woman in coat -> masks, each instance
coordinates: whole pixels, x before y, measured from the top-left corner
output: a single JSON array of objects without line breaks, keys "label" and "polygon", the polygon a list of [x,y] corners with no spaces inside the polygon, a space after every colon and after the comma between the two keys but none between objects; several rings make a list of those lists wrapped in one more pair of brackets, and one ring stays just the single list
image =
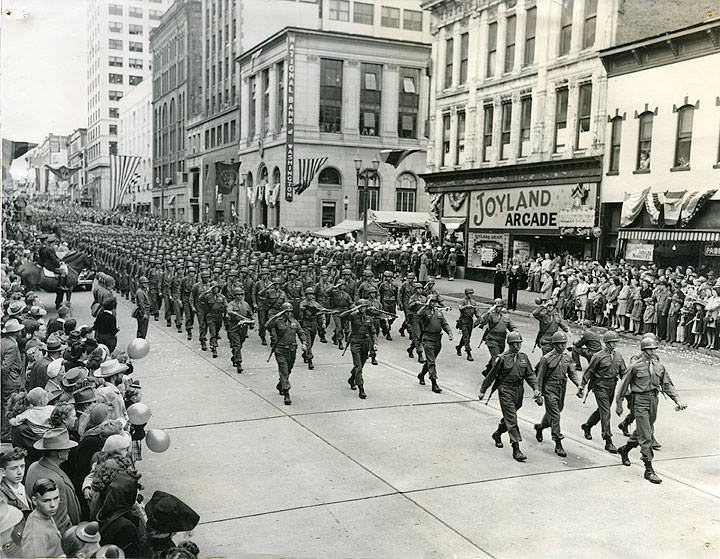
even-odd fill
[{"label": "woman in coat", "polygon": [[638,286],[636,280],[632,282],[636,284],[632,292],[633,302],[631,321],[631,327],[634,334],[639,335],[641,332],[644,309],[642,290],[640,286]]},{"label": "woman in coat", "polygon": [[99,344],[103,344],[107,347],[110,353],[114,351],[117,345],[117,335],[118,331],[116,318],[114,312],[116,305],[115,298],[102,301],[102,309],[97,316],[93,328],[95,332],[95,338]]},{"label": "woman in coat", "polygon": [[118,471],[101,497],[101,503],[97,518],[100,527],[101,539],[101,545],[115,544],[122,549],[127,557],[142,557],[141,544],[145,536],[145,527],[143,519],[136,506],[139,484],[136,476],[124,471]]},{"label": "woman in coat", "polygon": [[621,287],[617,299],[617,306],[616,315],[620,333],[621,332],[625,332],[627,328],[627,322],[626,318],[628,305],[628,300],[630,292],[630,288],[625,277],[620,278]]},{"label": "woman in coat", "polygon": [[551,299],[554,283],[552,277],[547,271],[542,274],[542,281],[540,289],[541,299],[545,302]]}]

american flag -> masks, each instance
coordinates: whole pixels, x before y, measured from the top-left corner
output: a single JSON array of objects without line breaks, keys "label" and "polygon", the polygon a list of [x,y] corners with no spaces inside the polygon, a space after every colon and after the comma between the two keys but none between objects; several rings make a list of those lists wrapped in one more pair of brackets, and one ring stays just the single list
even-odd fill
[{"label": "american flag", "polygon": [[327,161],[328,157],[321,157],[319,158],[307,158],[299,159],[299,169],[300,183],[295,186],[295,191],[298,196],[309,187],[314,177]]},{"label": "american flag", "polygon": [[111,189],[110,194],[111,208],[116,208],[121,205],[126,194],[130,186],[135,179],[137,169],[140,162],[140,156],[122,155],[110,155],[110,183]]},{"label": "american flag", "polygon": [[404,159],[410,155],[421,150],[417,148],[410,149],[389,149],[380,151],[380,158],[383,162],[393,166],[393,167],[397,168]]}]

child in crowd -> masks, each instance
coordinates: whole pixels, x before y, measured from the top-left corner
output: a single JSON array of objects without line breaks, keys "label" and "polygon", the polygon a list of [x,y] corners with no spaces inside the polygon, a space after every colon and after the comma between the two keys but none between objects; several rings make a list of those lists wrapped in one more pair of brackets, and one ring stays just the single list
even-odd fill
[{"label": "child in crowd", "polygon": [[645,297],[645,307],[643,315],[643,333],[646,334],[651,333],[655,334],[655,323],[656,319],[655,310],[655,302],[653,297]]},{"label": "child in crowd", "polygon": [[41,438],[45,432],[51,428],[50,421],[50,416],[54,407],[48,404],[48,394],[43,388],[35,387],[27,395],[27,400],[30,407],[21,413],[9,419],[10,425],[17,427],[24,423],[28,425],[32,434],[38,438]]}]

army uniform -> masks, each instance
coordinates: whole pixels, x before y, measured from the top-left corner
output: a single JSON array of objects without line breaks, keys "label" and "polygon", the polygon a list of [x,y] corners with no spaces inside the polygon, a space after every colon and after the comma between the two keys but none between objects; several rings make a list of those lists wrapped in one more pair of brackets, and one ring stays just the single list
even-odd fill
[{"label": "army uniform", "polygon": [[321,305],[308,297],[315,294],[314,288],[308,287],[305,291],[306,299],[301,301],[299,309],[299,321],[302,327],[305,340],[306,348],[303,354],[303,359],[308,365],[308,369],[314,369],[313,359],[314,357],[312,350],[317,332],[318,328],[318,315],[322,309]]},{"label": "army uniform", "polygon": [[[280,289],[281,283],[276,276],[273,280],[273,285],[270,286],[265,293],[266,297],[267,312],[269,316],[275,315],[281,311],[284,303],[288,302],[285,292]],[[270,331],[271,339],[271,344],[275,344],[274,332]]]},{"label": "army uniform", "polygon": [[425,352],[425,362],[419,375],[420,384],[425,384],[424,379],[426,373],[428,373],[432,384],[432,388],[433,392],[440,393],[442,390],[438,387],[437,382],[436,359],[441,350],[442,331],[446,331],[451,341],[453,337],[449,326],[441,311],[431,306],[423,306],[418,310],[417,319],[422,326],[422,342]]},{"label": "army uniform", "polygon": [[205,304],[201,299],[202,295],[211,289],[211,284],[208,278],[208,273],[204,270],[201,274],[201,280],[194,285],[192,294],[193,306],[198,319],[199,337],[200,344],[203,351],[207,349],[206,345],[208,328],[207,319],[207,308]]},{"label": "army uniform", "polygon": [[268,277],[269,270],[261,269],[260,277],[255,283],[252,290],[253,295],[252,297],[253,305],[258,314],[259,336],[263,345],[267,345],[266,338],[266,331],[265,327],[268,317],[268,308],[266,291],[272,283]]},{"label": "army uniform", "polygon": [[585,358],[589,363],[593,356],[603,348],[599,336],[589,328],[585,328],[583,332],[581,338],[572,345],[572,356],[576,370],[582,370],[580,359],[581,356]]},{"label": "army uniform", "polygon": [[495,306],[487,312],[483,314],[479,321],[479,327],[487,327],[483,336],[483,340],[486,344],[490,353],[490,359],[485,369],[485,373],[489,372],[496,358],[505,351],[506,336],[509,331],[513,331],[515,327],[510,318],[509,314],[500,307]]},{"label": "army uniform", "polygon": [[[329,291],[332,285],[328,280],[327,271],[321,271],[320,280],[315,285],[315,291],[316,301],[324,308],[330,308],[330,302]],[[327,343],[326,336],[327,315],[322,314],[318,314],[317,322],[318,324],[318,332],[321,343]]]},{"label": "army uniform", "polygon": [[163,272],[160,268],[159,263],[155,262],[154,266],[149,271],[147,275],[149,282],[148,290],[151,306],[151,313],[154,317],[155,321],[159,321],[159,314],[162,302],[160,296]]},{"label": "army uniform", "polygon": [[[271,336],[275,338],[274,351],[275,357],[278,367],[279,381],[276,387],[281,395],[283,395],[285,404],[290,406],[291,402],[289,393],[291,386],[289,379],[295,361],[297,348],[296,337],[304,346],[305,340],[303,331],[300,324],[286,311],[283,315],[270,317],[264,328],[271,331]],[[282,310],[292,311],[292,307],[289,303],[285,303]]]},{"label": "army uniform", "polygon": [[475,304],[470,296],[474,291],[470,290],[465,292],[465,296],[459,308],[460,314],[457,325],[462,334],[459,344],[455,347],[457,355],[461,357],[461,351],[464,347],[468,360],[472,360],[472,355],[471,340],[473,328],[477,326],[480,318]]},{"label": "army uniform", "polygon": [[[397,307],[398,291],[397,286],[392,283],[392,272],[386,271],[384,274],[384,280],[378,288],[382,310],[395,316]],[[395,319],[386,317],[381,320],[381,326],[386,339],[392,341],[390,330]]]},{"label": "army uniform", "polygon": [[331,287],[328,292],[330,297],[330,308],[334,311],[333,318],[335,329],[332,337],[333,343],[336,343],[341,350],[344,349],[345,342],[350,332],[350,329],[347,322],[340,317],[340,314],[349,309],[353,301],[343,286],[336,285]]},{"label": "army uniform", "polygon": [[[242,373],[242,347],[247,335],[250,325],[243,321],[248,320],[253,320],[253,314],[250,305],[242,298],[240,299],[234,298],[227,305],[227,316],[225,325],[232,354],[232,364],[235,366],[238,373]],[[235,293],[245,293],[237,287]]]},{"label": "army uniform", "polygon": [[182,290],[183,276],[182,269],[178,268],[172,279],[170,290],[171,290],[171,296],[173,303],[173,311],[175,318],[175,325],[178,333],[182,333],[183,317],[184,306],[182,296]]},{"label": "army uniform", "polygon": [[293,307],[293,314],[296,319],[300,321],[300,302],[302,301],[304,288],[302,282],[297,277],[297,270],[292,269],[289,273],[291,279],[285,284],[284,289],[288,302],[290,302]]},{"label": "army uniform", "polygon": [[161,277],[161,292],[165,313],[164,311],[164,316],[167,328],[172,326],[172,317],[174,309],[174,302],[172,292],[172,285],[176,274],[174,270],[174,266],[171,264],[167,266],[166,270]]},{"label": "army uniform", "polygon": [[139,286],[135,294],[135,299],[137,308],[135,317],[137,321],[137,327],[136,338],[146,338],[149,324],[149,318],[151,311],[151,302],[147,290],[148,280],[143,277],[139,282]]},{"label": "army uniform", "polygon": [[406,349],[410,358],[414,357],[413,350],[417,351],[418,358],[418,362],[424,363],[422,343],[422,336],[421,325],[416,315],[420,308],[425,303],[425,298],[419,290],[423,286],[419,283],[414,283],[415,291],[409,298],[405,309],[406,321],[407,321],[410,334],[410,346]]},{"label": "army uniform", "polygon": [[220,288],[217,283],[214,288],[200,295],[199,300],[200,305],[206,310],[205,318],[209,332],[210,338],[210,346],[213,357],[217,357],[217,352],[219,333],[222,327],[227,308],[227,300],[220,292]]},{"label": "army uniform", "polygon": [[350,339],[349,343],[353,361],[353,365],[348,382],[352,390],[359,389],[359,398],[365,399],[363,368],[371,350],[376,343],[376,339],[374,331],[373,318],[361,309],[356,310],[349,310],[342,313],[341,318],[346,319],[350,325]]},{"label": "army uniform", "polygon": [[187,339],[192,340],[192,329],[194,324],[195,310],[194,294],[193,294],[195,283],[195,267],[189,267],[187,273],[182,279],[180,289],[180,298],[182,302],[182,314],[185,318],[185,328],[187,332]]},{"label": "army uniform", "polygon": [[536,340],[536,345],[539,346],[544,355],[552,350],[552,344],[550,341],[552,335],[560,329],[566,332],[570,332],[568,326],[562,319],[559,313],[554,309],[549,309],[543,305],[534,310],[532,314],[539,322],[539,331]]}]

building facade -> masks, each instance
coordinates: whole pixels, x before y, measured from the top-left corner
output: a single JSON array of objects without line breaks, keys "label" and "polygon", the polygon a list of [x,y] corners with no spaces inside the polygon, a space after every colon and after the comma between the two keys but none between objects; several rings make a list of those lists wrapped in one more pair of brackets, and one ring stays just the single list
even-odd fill
[{"label": "building facade", "polygon": [[64,165],[68,166],[68,136],[50,133],[34,148],[27,153],[24,157],[28,165],[28,173],[29,181],[34,183],[34,190],[35,194],[48,195],[55,197],[69,197],[70,192],[68,181],[61,180],[47,169],[47,165],[57,168]]},{"label": "building facade", "polygon": [[150,44],[153,60],[152,98],[153,114],[153,137],[152,141],[153,169],[152,214],[183,221],[192,220],[198,213],[197,203],[191,208],[191,185],[186,167],[187,131],[187,122],[201,114],[203,102],[201,81],[202,7],[200,0],[176,0],[165,13],[159,26],[151,32]]},{"label": "building facade", "polygon": [[87,168],[88,184],[97,194],[96,200],[101,207],[109,208],[112,203],[112,188],[110,184],[110,155],[118,155],[118,137],[119,102],[130,89],[148,77],[151,66],[149,43],[150,30],[158,25],[170,0],[114,0],[110,2],[103,0],[89,0],[88,5],[88,36],[87,109],[88,113],[87,138]]},{"label": "building facade", "polygon": [[409,150],[414,152],[396,167],[384,163],[379,166],[379,181],[371,182],[367,200],[369,208],[374,210],[427,211],[430,203],[419,175],[425,167],[424,123],[426,118],[429,81],[426,72],[429,44],[378,38],[334,32],[287,28],[240,56],[238,61],[241,78],[241,126],[239,152],[241,184],[229,197],[243,223],[303,229],[332,226],[346,218],[358,219],[365,204],[358,187],[354,160],[361,160],[363,169],[372,167],[372,160],[379,160],[381,150]]},{"label": "building facade", "polygon": [[80,169],[70,177],[69,186],[72,202],[79,202],[88,205],[89,197],[89,193],[87,187],[85,162],[86,152],[87,128],[77,128],[68,137],[67,143],[68,163],[68,167]]},{"label": "building facade", "polygon": [[604,173],[601,195],[604,234],[602,246],[607,257],[623,257],[635,263],[655,263],[660,266],[689,265],[718,268],[720,264],[720,100],[717,80],[710,79],[720,66],[720,18],[603,50],[600,54],[608,75]]},{"label": "building facade", "polygon": [[153,121],[152,100],[152,84],[150,79],[145,79],[138,85],[129,90],[119,103],[118,146],[118,154],[123,155],[141,157],[133,179],[119,205],[121,209],[135,213],[149,214],[151,210],[152,198],[153,171],[152,146]]}]

